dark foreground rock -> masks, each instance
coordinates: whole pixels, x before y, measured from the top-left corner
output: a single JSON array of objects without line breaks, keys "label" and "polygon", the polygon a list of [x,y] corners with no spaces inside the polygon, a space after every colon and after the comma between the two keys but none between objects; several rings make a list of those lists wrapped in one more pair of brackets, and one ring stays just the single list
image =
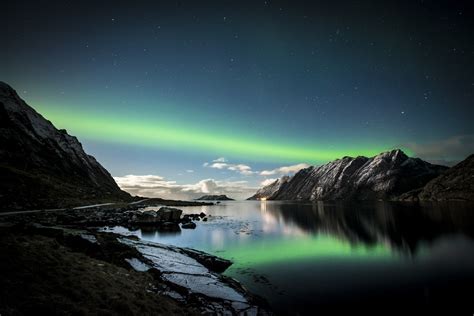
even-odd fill
[{"label": "dark foreground rock", "polygon": [[93,248],[93,243],[84,239],[85,246],[76,241],[67,241],[61,233],[56,232],[56,236],[46,233],[25,229],[10,229],[0,228],[0,248],[2,252],[0,263],[0,315],[7,315],[183,315],[187,314],[196,315],[200,314],[199,309],[185,305],[159,293],[159,291],[167,286],[159,283],[151,273],[141,273],[129,268],[124,260],[120,265],[110,261],[106,258],[98,258],[87,253],[92,251],[87,249]]},{"label": "dark foreground rock", "polygon": [[0,228],[0,242],[3,258],[0,262],[0,274],[2,282],[0,286],[0,311],[1,315],[18,314],[121,314],[127,315],[228,314],[266,315],[268,312],[263,301],[253,296],[237,282],[212,271],[225,270],[230,262],[202,252],[140,241],[134,238],[88,230],[52,226],[48,227],[38,224],[21,224],[9,225],[4,223]]}]

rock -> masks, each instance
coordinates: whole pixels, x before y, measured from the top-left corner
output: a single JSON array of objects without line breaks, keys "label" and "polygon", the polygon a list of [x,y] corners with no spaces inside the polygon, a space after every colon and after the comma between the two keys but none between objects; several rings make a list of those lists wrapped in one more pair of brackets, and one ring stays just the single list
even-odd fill
[{"label": "rock", "polygon": [[[167,281],[171,288],[166,290],[162,293],[171,293],[171,297],[177,298],[185,302],[189,302],[191,296],[195,300],[199,300],[201,306],[205,306],[201,313],[206,314],[231,315],[266,315],[270,314],[263,306],[261,301],[257,303],[257,298],[253,296],[235,280],[222,276],[212,270],[225,270],[232,262],[196,250],[140,241],[133,241],[126,238],[118,238],[119,241],[137,250],[148,262],[130,259],[125,259],[133,268],[139,271],[156,269],[160,272],[159,277]],[[172,289],[179,289],[179,295]]]},{"label": "rock", "polygon": [[158,211],[157,213],[163,221],[179,221],[181,217],[182,211],[182,210],[174,208],[168,207],[161,207]]},{"label": "rock", "polygon": [[208,221],[208,218],[206,217],[207,218],[204,218],[201,220],[205,222]]},{"label": "rock", "polygon": [[133,222],[136,224],[147,225],[156,224],[160,222],[161,221],[161,217],[156,214],[158,213],[152,210],[148,210],[143,212],[138,215],[134,215],[135,218],[136,216],[136,220]]},{"label": "rock", "polygon": [[197,261],[202,264],[210,270],[216,272],[221,273],[225,271],[228,267],[232,265],[232,261],[215,256],[209,254],[204,252],[189,248],[182,248],[182,250],[189,256],[193,258]]},{"label": "rock", "polygon": [[207,215],[203,212],[201,212],[199,215],[200,218],[203,218]]},{"label": "rock", "polygon": [[181,223],[187,223],[191,222],[191,218],[189,216],[185,215],[181,220]]},{"label": "rock", "polygon": [[186,222],[188,223],[183,223],[181,226],[182,229],[194,229],[196,228],[196,224],[193,222]]},{"label": "rock", "polygon": [[362,200],[391,200],[406,192],[419,188],[445,171],[448,167],[434,165],[417,158],[411,158],[404,154],[402,150],[397,149],[369,158],[360,156],[355,158],[345,157],[318,167],[313,166],[300,170],[291,178],[273,183],[269,186],[261,189],[251,199],[266,197],[273,200],[347,200],[351,199]]}]

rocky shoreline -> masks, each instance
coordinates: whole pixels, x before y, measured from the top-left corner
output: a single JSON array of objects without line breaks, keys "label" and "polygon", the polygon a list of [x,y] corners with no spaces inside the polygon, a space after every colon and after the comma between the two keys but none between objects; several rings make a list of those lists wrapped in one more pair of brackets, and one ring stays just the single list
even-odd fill
[{"label": "rocky shoreline", "polygon": [[[137,237],[120,235],[104,230],[103,227],[122,226],[130,228],[145,227],[168,230],[184,229],[191,224],[207,218],[204,213],[182,216],[182,210],[163,206],[157,210],[142,211],[134,209],[105,207],[88,209],[73,209],[62,211],[47,211],[32,213],[7,215],[0,217],[0,229],[5,241],[10,240],[11,244],[4,245],[12,249],[19,245],[13,241],[18,237],[28,240],[33,239],[60,245],[63,250],[56,255],[67,258],[70,253],[80,253],[86,256],[88,260],[98,260],[108,264],[152,281],[150,287],[146,291],[167,302],[178,309],[178,314],[227,314],[266,315],[270,314],[268,306],[263,300],[251,294],[235,280],[220,274],[230,266],[232,262],[197,250],[141,241]],[[17,308],[21,315],[21,306],[9,306],[8,302],[0,302],[0,313]],[[62,282],[62,280],[49,280],[48,282]],[[47,269],[53,271],[57,267],[52,266]],[[47,253],[48,249],[44,247],[43,251]],[[168,311],[163,314],[174,314]],[[2,291],[9,291],[4,287]],[[129,306],[134,315],[133,308]],[[151,310],[154,306],[148,306]]]}]

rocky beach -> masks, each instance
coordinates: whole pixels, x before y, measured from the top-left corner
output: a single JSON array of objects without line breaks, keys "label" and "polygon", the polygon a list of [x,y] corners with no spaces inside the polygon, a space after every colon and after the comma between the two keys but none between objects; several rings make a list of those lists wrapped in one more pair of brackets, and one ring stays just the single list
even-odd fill
[{"label": "rocky beach", "polygon": [[[101,310],[106,313],[137,314],[231,314],[266,315],[270,313],[265,301],[253,295],[235,280],[220,274],[230,266],[232,262],[197,250],[141,241],[135,237],[120,235],[107,231],[107,227],[122,226],[130,228],[145,227],[166,231],[172,231],[195,227],[195,223],[207,218],[205,213],[184,215],[180,209],[163,206],[155,210],[140,211],[138,204],[129,207],[115,208],[109,206],[55,211],[22,212],[13,214],[5,214],[0,217],[0,229],[2,249],[6,249],[2,263],[2,298],[0,312],[7,314],[27,314],[32,311],[63,313],[80,313],[87,314]],[[56,296],[60,303],[53,308],[47,301]],[[22,283],[28,279],[28,288],[35,292],[24,291]]]}]

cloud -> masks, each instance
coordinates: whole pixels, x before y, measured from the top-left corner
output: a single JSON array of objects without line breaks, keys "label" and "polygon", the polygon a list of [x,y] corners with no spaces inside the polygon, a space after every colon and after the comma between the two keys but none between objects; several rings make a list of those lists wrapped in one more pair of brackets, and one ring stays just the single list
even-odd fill
[{"label": "cloud", "polygon": [[278,179],[276,178],[270,178],[263,180],[260,184],[261,186],[265,186],[269,185],[273,183]]},{"label": "cloud", "polygon": [[226,163],[216,162],[209,165],[210,168],[221,169],[226,169],[229,165]]},{"label": "cloud", "polygon": [[248,197],[255,193],[258,188],[249,186],[248,181],[220,181],[212,179],[204,179],[192,184],[177,184],[176,181],[171,181],[157,175],[128,175],[121,177],[114,177],[119,187],[133,195],[137,195],[149,197],[158,197],[172,199],[181,199],[188,200],[196,198],[204,194],[225,194],[236,199],[243,199]]},{"label": "cloud", "polygon": [[210,163],[206,162],[202,166],[206,167],[223,170],[228,170],[237,172],[243,175],[250,175],[258,173],[254,171],[253,172],[251,167],[247,165],[243,164],[235,164],[227,163],[227,161],[225,158],[221,157],[214,160]]},{"label": "cloud", "polygon": [[430,162],[448,165],[453,165],[462,160],[474,152],[474,135],[460,135],[436,141],[423,143],[417,143],[413,142],[402,145],[402,147],[406,148],[412,151],[414,156],[419,157]]},{"label": "cloud", "polygon": [[219,157],[221,158],[218,158],[212,161],[213,162],[222,162],[223,163],[228,161],[223,157]]},{"label": "cloud", "polygon": [[186,170],[187,173],[194,173],[194,170],[190,169]]},{"label": "cloud", "polygon": [[236,171],[244,175],[250,175],[254,173],[251,169],[251,167],[243,164],[237,164],[235,165],[230,165],[228,168],[228,170]]},{"label": "cloud", "polygon": [[271,170],[264,170],[260,172],[260,175],[265,176],[275,175],[279,174],[284,175],[298,172],[300,170],[309,167],[309,165],[305,163],[299,163],[301,164],[297,164],[289,166],[285,166],[281,167]]}]

